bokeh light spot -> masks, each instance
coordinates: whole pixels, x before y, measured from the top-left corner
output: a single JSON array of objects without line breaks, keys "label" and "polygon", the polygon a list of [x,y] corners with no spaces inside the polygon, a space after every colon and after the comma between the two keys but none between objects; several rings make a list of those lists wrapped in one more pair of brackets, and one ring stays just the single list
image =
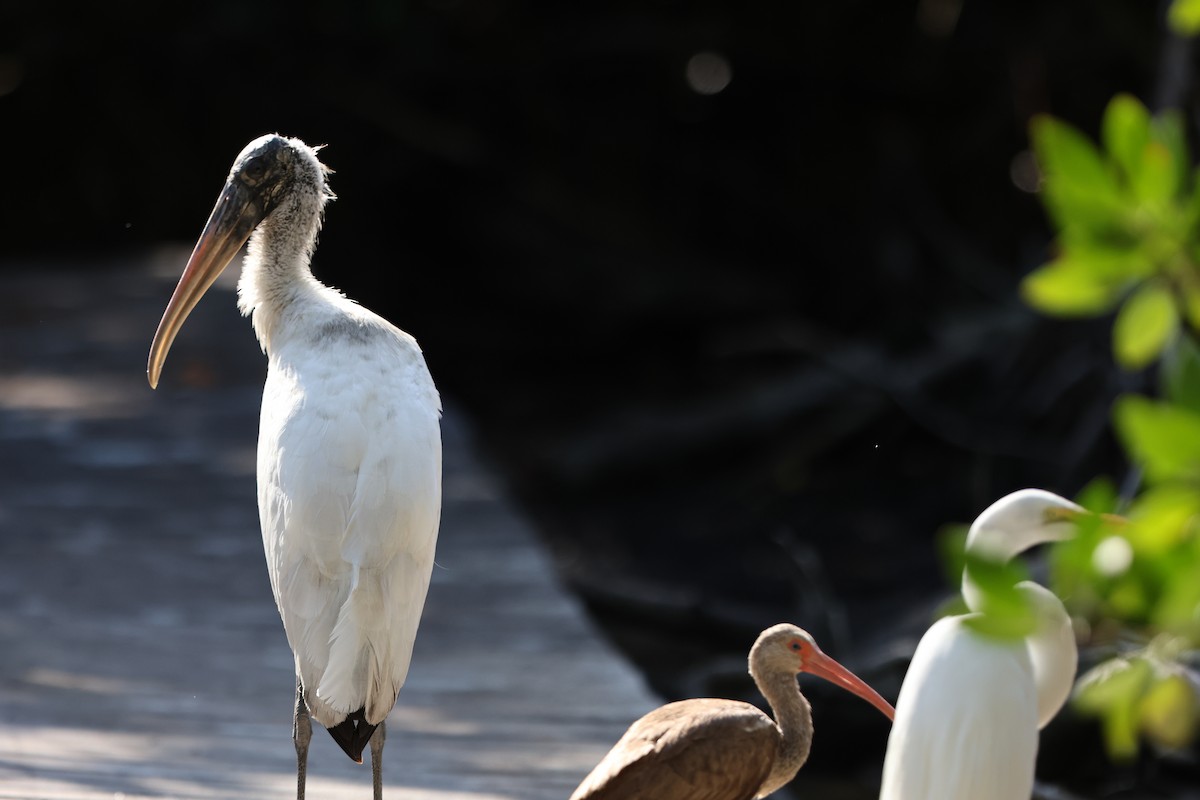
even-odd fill
[{"label": "bokeh light spot", "polygon": [[1133,555],[1131,546],[1127,540],[1118,536],[1111,536],[1106,538],[1097,545],[1092,555],[1093,565],[1097,572],[1106,577],[1114,577],[1122,574],[1128,570],[1132,563]]},{"label": "bokeh light spot", "polygon": [[1033,153],[1027,149],[1019,152],[1010,160],[1009,173],[1010,179],[1014,186],[1023,192],[1034,193],[1040,190],[1042,183],[1042,176]]},{"label": "bokeh light spot", "polygon": [[692,56],[689,60],[686,67],[686,79],[691,89],[699,94],[708,95],[714,95],[724,90],[732,80],[732,71],[730,63],[724,55],[709,51],[702,51]]},{"label": "bokeh light spot", "polygon": [[23,62],[15,55],[8,55],[0,54],[0,96],[8,95],[15,91],[21,83],[24,75]]},{"label": "bokeh light spot", "polygon": [[961,0],[921,0],[918,4],[916,15],[916,20],[919,27],[926,35],[935,38],[944,38],[954,34],[962,8]]}]

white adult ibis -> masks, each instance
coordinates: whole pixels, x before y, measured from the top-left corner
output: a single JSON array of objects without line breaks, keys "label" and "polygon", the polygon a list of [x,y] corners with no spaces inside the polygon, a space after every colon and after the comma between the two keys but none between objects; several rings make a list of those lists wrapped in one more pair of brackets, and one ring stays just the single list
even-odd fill
[{"label": "white adult ibis", "polygon": [[312,716],[319,722],[350,757],[361,764],[363,747],[370,744],[375,799],[382,798],[381,759],[387,717],[405,680],[430,579],[440,515],[441,477],[440,400],[415,339],[313,278],[309,264],[330,192],[317,152],[299,140],[269,134],[252,141],[238,156],[163,316],[150,350],[147,372],[151,387],[156,386],[166,354],[189,312],[246,241],[251,240],[238,286],[239,308],[248,315],[269,363],[261,409],[257,467],[260,520],[270,583],[295,659],[297,677],[293,735],[297,756],[297,797],[303,799]]},{"label": "white adult ibis", "polygon": [[573,793],[570,800],[745,800],[767,796],[791,781],[808,758],[813,732],[811,707],[798,688],[796,677],[800,672],[818,675],[864,698],[891,719],[895,710],[867,684],[822,652],[808,632],[786,622],[762,631],[749,653],[749,672],[775,714],[774,721],[753,705],[739,701],[705,698],[668,703],[637,720]]},{"label": "white adult ibis", "polygon": [[[1077,667],[1077,648],[1068,613],[1053,592],[1026,580],[1016,586],[1036,610],[1037,628],[1022,641],[1010,642],[986,637],[970,627],[968,615],[944,618],[933,625],[918,644],[898,698],[895,721],[889,738],[880,797],[885,800],[1028,800],[1032,792],[1039,730],[1055,716],[1070,694]],[[1089,512],[1063,498],[1043,490],[1027,489],[1010,494],[991,505],[971,524],[966,552],[1005,562],[1036,544],[1071,538],[1075,529],[1074,520]],[[968,608],[977,614],[983,602],[978,588],[965,573],[962,589]]]}]

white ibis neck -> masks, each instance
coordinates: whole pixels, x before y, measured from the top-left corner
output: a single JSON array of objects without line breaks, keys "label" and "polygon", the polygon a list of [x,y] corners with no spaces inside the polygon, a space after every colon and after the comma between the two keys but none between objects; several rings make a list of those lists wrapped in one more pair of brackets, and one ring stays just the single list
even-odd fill
[{"label": "white ibis neck", "polygon": [[983,525],[972,526],[966,544],[966,550],[974,555],[983,557],[996,562],[1004,563],[1036,545],[1065,538],[1058,534],[1057,528],[1047,530],[1047,526],[1020,526],[1013,529],[1000,528]]},{"label": "white ibis neck", "polygon": [[243,314],[250,316],[257,336],[264,350],[268,352],[271,336],[283,312],[300,298],[325,288],[312,276],[310,264],[322,220],[323,198],[296,192],[287,197],[256,229],[250,238],[238,288],[238,304]]},{"label": "white ibis neck", "polygon": [[[1022,594],[1031,601],[1037,618],[1037,628],[1023,640],[1031,661],[1038,706],[1039,728],[1045,725],[1061,708],[1070,694],[1076,673],[1078,653],[1071,621],[1061,601],[1049,590],[1031,581],[1023,581],[1017,585]],[[981,611],[983,606],[982,591],[964,574],[962,589],[963,596],[969,609],[976,612]]]},{"label": "white ibis neck", "polygon": [[[966,544],[967,553],[1001,563],[1006,563],[1027,550],[1037,545],[1070,538],[1074,530],[1071,524],[1064,522],[1045,522],[1042,509],[1034,509],[1016,524],[996,525],[981,516],[970,529]],[[982,597],[980,591],[964,570],[962,590],[967,606],[973,611],[980,611]]]},{"label": "white ibis neck", "polygon": [[1002,562],[1007,561],[1035,545],[1072,538],[1075,528],[1066,515],[1084,512],[1080,506],[1043,490],[1027,489],[1012,494],[992,504],[979,515],[972,525],[965,545],[968,552]]},{"label": "white ibis neck", "polygon": [[[1043,727],[1063,706],[1071,692],[1077,668],[1078,653],[1071,621],[1061,601],[1049,590],[1031,581],[1017,583],[1018,590],[1030,601],[1036,613],[1037,628],[1024,639],[1024,645],[1029,655],[1037,701],[1039,728]],[[1006,561],[1035,545],[1067,538],[1073,533],[1073,526],[1064,522],[1046,522],[1044,507],[1034,505],[1027,510],[1018,524],[999,525],[991,524],[983,516],[973,525],[966,544],[968,552]],[[968,608],[975,612],[982,611],[984,594],[964,570],[962,593]]]},{"label": "white ibis neck", "polygon": [[1030,599],[1037,612],[1039,622],[1037,630],[1025,639],[1031,662],[1037,697],[1039,729],[1043,727],[1057,714],[1071,694],[1078,665],[1078,650],[1070,617],[1062,603],[1051,591],[1033,582],[1027,581],[1018,584],[1019,590]]},{"label": "white ibis neck", "polygon": [[772,672],[765,675],[753,674],[757,686],[770,705],[781,736],[777,757],[770,773],[757,793],[757,797],[766,796],[791,781],[808,758],[813,736],[813,725],[810,704],[800,691],[795,675],[790,673]]}]

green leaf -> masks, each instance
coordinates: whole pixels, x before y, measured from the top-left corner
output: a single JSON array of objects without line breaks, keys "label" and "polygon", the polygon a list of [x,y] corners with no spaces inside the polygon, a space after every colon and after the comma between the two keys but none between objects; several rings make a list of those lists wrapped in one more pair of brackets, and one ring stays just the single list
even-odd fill
[{"label": "green leaf", "polygon": [[[1200,540],[1196,536],[1198,520],[1195,515],[1182,524],[1175,546],[1157,556],[1150,564],[1159,585],[1159,591],[1149,618],[1154,630],[1163,631],[1182,638],[1173,640],[1187,644],[1200,641],[1200,616],[1196,613],[1200,605],[1200,582],[1195,579],[1200,570]],[[1169,661],[1172,654],[1168,654],[1164,658]]]},{"label": "green leaf", "polygon": [[1160,376],[1163,396],[1177,406],[1200,414],[1200,347],[1192,336],[1188,335],[1177,336],[1164,353],[1160,368]]},{"label": "green leaf", "polygon": [[1101,718],[1107,751],[1112,759],[1129,760],[1136,756],[1138,724],[1137,712],[1138,704],[1153,676],[1152,666],[1143,658],[1114,658],[1095,667],[1080,677],[1076,685],[1073,702],[1080,712]]},{"label": "green leaf", "polygon": [[1169,149],[1162,142],[1154,141],[1147,144],[1142,154],[1141,163],[1136,171],[1129,176],[1130,185],[1138,199],[1145,202],[1162,204],[1172,200],[1178,187],[1177,171]]},{"label": "green leaf", "polygon": [[1100,584],[1094,573],[1093,554],[1098,543],[1107,532],[1103,518],[1098,515],[1112,512],[1117,506],[1118,494],[1111,480],[1101,477],[1092,480],[1075,498],[1080,505],[1093,513],[1076,520],[1076,535],[1057,544],[1048,554],[1052,572],[1052,587],[1057,595],[1064,598],[1074,613],[1089,616],[1101,603],[1099,592]]},{"label": "green leaf", "polygon": [[1086,618],[1090,617],[1102,604],[1096,581],[1091,573],[1091,549],[1072,540],[1054,548],[1051,563],[1051,586],[1054,593],[1062,598],[1073,614]]},{"label": "green leaf", "polygon": [[1157,358],[1178,326],[1178,314],[1173,296],[1165,286],[1158,282],[1149,282],[1138,288],[1122,306],[1115,320],[1113,330],[1113,341],[1114,353],[1119,364],[1126,369],[1133,370],[1144,368]]},{"label": "green leaf", "polygon": [[1139,704],[1138,713],[1140,727],[1147,738],[1160,746],[1172,749],[1183,749],[1191,743],[1195,735],[1200,717],[1200,703],[1197,699],[1195,690],[1188,679],[1178,671],[1173,671],[1157,681],[1146,691]]},{"label": "green leaf", "polygon": [[1152,559],[1160,557],[1172,549],[1190,533],[1189,524],[1200,512],[1200,496],[1194,487],[1185,484],[1171,483],[1149,488],[1135,500],[1128,514],[1129,524],[1124,533],[1139,554]]},{"label": "green leaf", "polygon": [[1103,713],[1106,709],[1117,703],[1133,701],[1138,698],[1152,676],[1152,666],[1144,659],[1137,657],[1131,658],[1115,657],[1092,668],[1078,678],[1073,694],[1072,702],[1079,711],[1089,714]]},{"label": "green leaf", "polygon": [[1151,616],[1151,622],[1160,629],[1194,637],[1200,634],[1200,620],[1197,620],[1196,610],[1200,603],[1200,581],[1196,581],[1196,562],[1193,560],[1182,564],[1167,561],[1168,573],[1162,593],[1156,604]]},{"label": "green leaf", "polygon": [[1116,304],[1122,292],[1122,285],[1103,278],[1085,262],[1063,256],[1031,272],[1021,283],[1020,291],[1027,304],[1041,312],[1062,316],[1096,316],[1110,311]]},{"label": "green leaf", "polygon": [[1179,195],[1188,184],[1190,178],[1192,167],[1184,121],[1181,112],[1176,109],[1168,109],[1159,113],[1151,122],[1151,131],[1153,139],[1163,145],[1168,151],[1174,174],[1172,195]]},{"label": "green leaf", "polygon": [[1143,466],[1148,481],[1153,482],[1200,477],[1200,414],[1167,403],[1155,402],[1137,395],[1122,395],[1114,404],[1113,419],[1116,432],[1132,460]]},{"label": "green leaf", "polygon": [[948,584],[958,589],[961,585],[965,562],[965,544],[970,526],[962,524],[950,524],[942,527],[937,533],[935,543],[939,561]]},{"label": "green leaf", "polygon": [[1131,705],[1118,705],[1109,710],[1102,718],[1102,729],[1107,752],[1114,761],[1123,762],[1132,761],[1137,751],[1137,721],[1135,715],[1135,707]]},{"label": "green leaf", "polygon": [[1107,604],[1111,610],[1109,614],[1123,620],[1142,621],[1148,616],[1151,605],[1151,600],[1147,588],[1139,577],[1127,573],[1115,579],[1107,591]]},{"label": "green leaf", "polygon": [[1128,177],[1136,174],[1140,169],[1144,153],[1151,140],[1150,123],[1150,115],[1140,101],[1128,94],[1119,94],[1112,99],[1106,109],[1102,123],[1102,140],[1106,149]]},{"label": "green leaf", "polygon": [[[1200,331],[1200,287],[1191,283],[1186,283],[1183,288],[1182,299],[1186,318],[1190,327],[1194,331]],[[1197,192],[1197,196],[1200,196],[1200,192]]]},{"label": "green leaf", "polygon": [[967,626],[986,636],[1010,641],[1023,639],[1035,630],[1037,623],[1036,609],[1027,594],[1016,585],[1028,578],[1028,573],[1021,561],[998,562],[970,552],[965,552],[964,581],[969,580],[978,592],[977,613],[969,616],[964,620]]},{"label": "green leaf", "polygon": [[1200,31],[1200,0],[1173,0],[1168,12],[1168,21],[1171,28],[1178,35],[1188,37],[1197,35]]},{"label": "green leaf", "polygon": [[1044,177],[1043,196],[1047,209],[1060,229],[1079,227],[1098,233],[1121,225],[1126,211],[1115,174],[1092,142],[1079,131],[1070,125],[1047,115],[1038,115],[1032,120],[1030,130],[1034,152]]},{"label": "green leaf", "polygon": [[[1182,207],[1183,213],[1183,222],[1187,230],[1200,223],[1200,191],[1197,191],[1197,187],[1200,183],[1200,168],[1188,172],[1181,182],[1190,188],[1190,194],[1185,197]],[[1197,255],[1193,249],[1192,256]]]},{"label": "green leaf", "polygon": [[1078,504],[1094,514],[1110,513],[1115,510],[1120,499],[1116,488],[1112,480],[1104,475],[1093,479],[1081,489],[1075,499]]}]

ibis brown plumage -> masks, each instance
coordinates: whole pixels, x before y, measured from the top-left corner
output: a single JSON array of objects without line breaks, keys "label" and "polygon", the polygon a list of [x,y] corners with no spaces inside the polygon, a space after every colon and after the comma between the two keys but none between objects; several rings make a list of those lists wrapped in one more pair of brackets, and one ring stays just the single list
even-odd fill
[{"label": "ibis brown plumage", "polygon": [[570,800],[746,800],[767,796],[791,781],[808,758],[813,732],[811,708],[795,680],[800,672],[817,675],[867,700],[891,720],[894,708],[858,677],[821,651],[808,632],[785,622],[762,631],[749,653],[749,672],[774,713],[774,720],[749,703],[715,698],[690,699],[667,704],[638,719],[573,793]]},{"label": "ibis brown plumage", "polygon": [[361,764],[363,747],[371,746],[374,798],[382,798],[381,760],[386,719],[406,678],[430,579],[441,509],[440,399],[415,339],[316,279],[309,268],[326,202],[333,196],[315,149],[298,140],[269,134],[250,142],[238,157],[163,316],[149,353],[147,376],[155,387],[168,351],[189,313],[248,238],[250,242],[238,287],[239,307],[250,319],[269,363],[261,408],[257,466],[260,521],[270,583],[295,660],[296,678],[293,736],[297,757],[297,797],[303,800],[312,717],[322,724],[350,757]]}]

